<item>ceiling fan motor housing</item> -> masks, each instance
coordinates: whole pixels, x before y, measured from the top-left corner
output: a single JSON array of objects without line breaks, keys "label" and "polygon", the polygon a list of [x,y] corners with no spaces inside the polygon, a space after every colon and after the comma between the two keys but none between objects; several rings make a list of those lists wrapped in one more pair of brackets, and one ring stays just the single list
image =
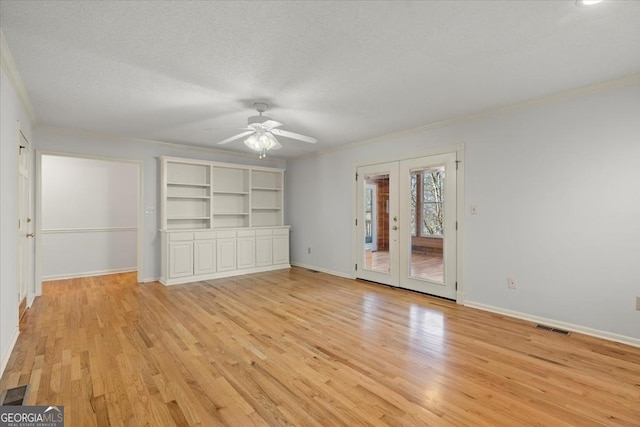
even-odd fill
[{"label": "ceiling fan motor housing", "polygon": [[248,125],[250,126],[253,124],[261,124],[269,120],[273,120],[271,118],[266,116],[259,115],[257,116],[250,116],[248,119]]}]

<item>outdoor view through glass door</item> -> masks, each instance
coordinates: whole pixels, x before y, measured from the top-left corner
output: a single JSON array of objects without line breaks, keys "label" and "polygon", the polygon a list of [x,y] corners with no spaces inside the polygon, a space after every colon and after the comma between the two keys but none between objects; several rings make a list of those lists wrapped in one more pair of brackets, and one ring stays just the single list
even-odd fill
[{"label": "outdoor view through glass door", "polygon": [[359,176],[363,178],[358,181],[358,197],[359,223],[364,225],[358,229],[360,262],[356,277],[452,299],[456,299],[456,180],[455,153],[443,155],[425,157],[358,168]]},{"label": "outdoor view through glass door", "polygon": [[359,178],[358,195],[358,209],[361,214],[358,220],[362,227],[358,227],[358,239],[361,243],[358,277],[369,280],[396,286],[398,282],[397,263],[397,190],[397,163],[388,163],[358,169]]}]

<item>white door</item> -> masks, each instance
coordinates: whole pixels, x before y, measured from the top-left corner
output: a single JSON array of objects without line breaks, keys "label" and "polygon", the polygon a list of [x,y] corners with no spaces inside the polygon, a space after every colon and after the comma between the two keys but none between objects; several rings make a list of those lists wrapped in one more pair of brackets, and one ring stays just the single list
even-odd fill
[{"label": "white door", "polygon": [[34,236],[30,231],[32,223],[30,216],[30,187],[31,151],[29,142],[20,131],[19,140],[18,173],[18,207],[19,211],[18,234],[18,296],[19,316],[21,317],[26,309],[26,301],[31,263],[30,250],[30,239]]},{"label": "white door", "polygon": [[[361,167],[357,169],[357,199],[358,212],[357,223],[358,257],[355,274],[358,278],[417,291],[451,299],[456,299],[456,272],[457,210],[456,153],[432,156]],[[377,233],[376,242],[370,237]],[[376,191],[367,190],[374,186]]]},{"label": "white door", "polygon": [[[357,168],[357,203],[359,215],[357,219],[358,259],[356,263],[356,276],[359,278],[395,286],[399,285],[398,240],[399,221],[398,204],[398,162],[387,163],[361,167]],[[366,243],[370,236],[376,235],[376,242]],[[376,191],[366,191],[374,186]],[[372,211],[376,212],[374,222]]]},{"label": "white door", "polygon": [[401,161],[399,165],[400,207],[401,226],[400,235],[400,287],[456,300],[456,216],[456,191],[457,187],[456,172],[456,153],[432,156]]}]

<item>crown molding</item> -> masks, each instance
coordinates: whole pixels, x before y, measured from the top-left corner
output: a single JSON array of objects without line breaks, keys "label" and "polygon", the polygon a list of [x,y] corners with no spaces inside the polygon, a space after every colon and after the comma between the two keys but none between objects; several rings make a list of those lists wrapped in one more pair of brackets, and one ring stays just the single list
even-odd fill
[{"label": "crown molding", "polygon": [[640,72],[624,77],[547,95],[521,102],[493,108],[451,118],[413,128],[358,141],[295,157],[290,160],[295,160],[323,155],[356,148],[361,146],[394,140],[399,138],[421,133],[426,133],[438,129],[460,124],[468,123],[482,119],[496,116],[505,115],[529,108],[552,104],[578,97],[628,86],[640,84]]},{"label": "crown molding", "polygon": [[[85,130],[47,125],[42,125],[37,128],[41,132],[48,132],[63,135],[77,135],[95,138],[102,138],[134,143],[139,143],[160,145],[173,148],[191,151],[203,152],[213,154],[243,158],[256,160],[256,156],[249,153],[230,151],[192,145],[159,141],[141,138],[122,136],[105,132],[89,131]],[[265,159],[280,164],[286,163],[286,160],[278,157],[269,156]]]},{"label": "crown molding", "polygon": [[12,55],[1,28],[0,29],[0,64],[4,70],[8,77],[8,78],[22,103],[30,118],[33,126],[36,127],[36,114],[25,87],[19,74]]}]

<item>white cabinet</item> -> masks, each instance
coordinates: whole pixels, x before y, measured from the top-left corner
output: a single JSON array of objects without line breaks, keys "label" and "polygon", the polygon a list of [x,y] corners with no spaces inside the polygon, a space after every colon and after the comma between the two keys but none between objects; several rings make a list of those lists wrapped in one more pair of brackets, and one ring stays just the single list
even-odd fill
[{"label": "white cabinet", "polygon": [[217,262],[216,256],[217,250],[216,240],[212,239],[208,239],[204,240],[194,240],[194,275],[212,274],[216,272],[217,270],[216,266]]},{"label": "white cabinet", "polygon": [[186,242],[178,241],[178,242],[169,242],[169,278],[175,278],[188,277],[193,275],[193,242]]},{"label": "white cabinet", "polygon": [[289,238],[288,229],[286,234],[273,235],[273,263],[274,265],[289,263]]},{"label": "white cabinet", "polygon": [[160,157],[161,177],[160,189],[161,193],[160,217],[162,245],[161,282],[167,285],[284,268],[289,268],[289,227],[284,225],[284,169],[169,157]]},{"label": "white cabinet", "polygon": [[225,272],[232,271],[236,270],[236,238],[225,238],[217,240],[217,256],[218,272]]},{"label": "white cabinet", "polygon": [[237,269],[243,269],[255,267],[255,246],[256,244],[255,237],[242,237],[237,239]]},{"label": "white cabinet", "polygon": [[273,238],[270,232],[269,234],[265,235],[260,235],[256,236],[255,244],[256,246],[256,266],[268,266],[273,264]]}]

